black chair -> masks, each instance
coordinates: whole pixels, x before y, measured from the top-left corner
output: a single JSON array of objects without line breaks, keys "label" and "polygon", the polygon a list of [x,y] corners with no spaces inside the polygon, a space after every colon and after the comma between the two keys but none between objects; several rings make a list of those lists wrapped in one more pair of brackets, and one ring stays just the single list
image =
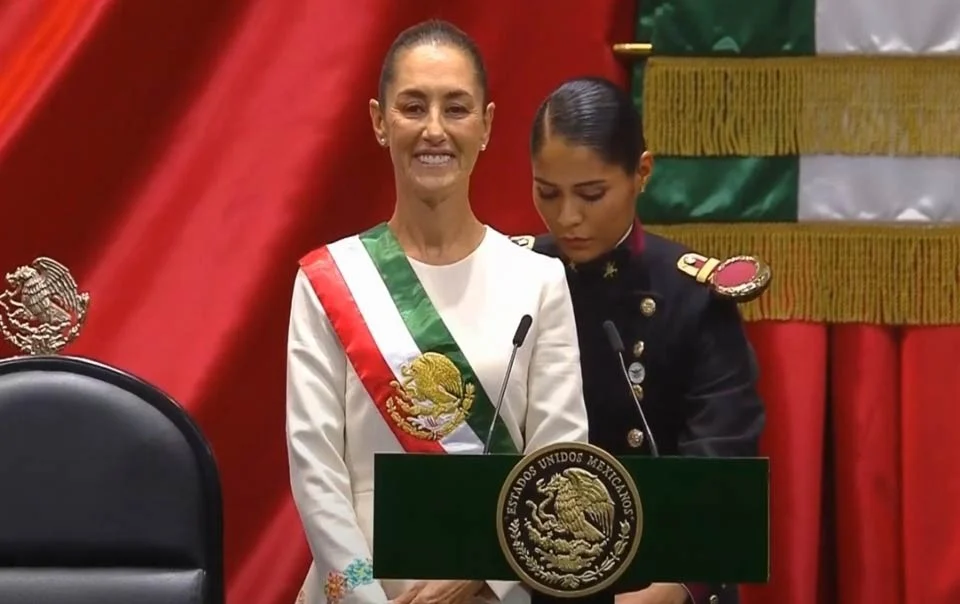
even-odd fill
[{"label": "black chair", "polygon": [[13,358],[0,361],[0,604],[224,604],[222,504],[219,477],[214,457],[199,429],[177,403],[155,387],[121,371],[90,360],[63,356]]}]

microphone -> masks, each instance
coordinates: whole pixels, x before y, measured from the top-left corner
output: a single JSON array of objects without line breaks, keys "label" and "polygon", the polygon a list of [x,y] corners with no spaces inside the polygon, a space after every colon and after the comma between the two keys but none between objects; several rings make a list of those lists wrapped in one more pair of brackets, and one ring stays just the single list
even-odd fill
[{"label": "microphone", "polygon": [[532,318],[528,313],[521,317],[512,341],[512,349],[495,408],[494,414],[490,424],[483,450],[484,455],[488,454],[497,419],[499,418],[510,374],[518,351],[524,342],[532,323]]},{"label": "microphone", "polygon": [[637,409],[647,438],[649,442],[650,450],[653,457],[659,457],[659,452],[652,432],[650,428],[641,404],[634,391],[632,383],[629,377],[624,358],[624,352],[625,348],[622,339],[614,323],[610,319],[603,322],[603,328],[611,347],[617,355],[621,370]]}]

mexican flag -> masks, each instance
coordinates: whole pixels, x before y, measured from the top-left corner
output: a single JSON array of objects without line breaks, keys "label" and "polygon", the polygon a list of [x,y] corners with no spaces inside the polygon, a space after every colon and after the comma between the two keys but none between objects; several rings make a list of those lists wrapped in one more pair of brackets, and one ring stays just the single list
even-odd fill
[{"label": "mexican flag", "polygon": [[640,217],[655,230],[715,254],[756,253],[777,268],[769,294],[745,307],[745,318],[917,325],[960,324],[960,120],[960,4],[952,0],[724,0],[642,0],[636,41],[652,43],[652,58],[636,65],[635,95],[643,110],[647,142],[656,159],[653,178],[639,201]]}]

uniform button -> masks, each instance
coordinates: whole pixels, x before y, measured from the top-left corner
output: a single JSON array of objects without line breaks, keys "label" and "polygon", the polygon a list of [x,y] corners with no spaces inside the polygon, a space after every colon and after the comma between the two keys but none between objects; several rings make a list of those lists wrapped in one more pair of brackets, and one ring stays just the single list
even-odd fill
[{"label": "uniform button", "polygon": [[644,316],[649,317],[653,315],[656,311],[656,302],[651,298],[647,297],[642,300],[640,306],[641,312]]},{"label": "uniform button", "polygon": [[629,446],[633,448],[639,448],[643,444],[644,438],[643,432],[638,429],[631,429],[627,435],[627,441]]},{"label": "uniform button", "polygon": [[638,384],[632,385],[632,388],[634,393],[638,400],[643,400],[644,395],[644,391],[642,386]]},{"label": "uniform button", "polygon": [[719,600],[718,596],[714,595],[711,595],[708,601],[709,603],[710,604],[719,604]]}]

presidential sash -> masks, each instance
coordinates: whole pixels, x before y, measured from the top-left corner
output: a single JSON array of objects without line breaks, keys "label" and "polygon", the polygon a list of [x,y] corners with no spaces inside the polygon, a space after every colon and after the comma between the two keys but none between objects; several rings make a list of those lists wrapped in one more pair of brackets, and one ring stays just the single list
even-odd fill
[{"label": "presidential sash", "polygon": [[[376,407],[405,451],[413,453],[480,453],[494,414],[494,405],[424,289],[402,249],[386,224],[382,223],[366,232],[327,245],[305,256],[300,263],[343,346],[347,358]],[[497,453],[518,453],[517,448],[502,420],[498,416],[490,451]]]}]

